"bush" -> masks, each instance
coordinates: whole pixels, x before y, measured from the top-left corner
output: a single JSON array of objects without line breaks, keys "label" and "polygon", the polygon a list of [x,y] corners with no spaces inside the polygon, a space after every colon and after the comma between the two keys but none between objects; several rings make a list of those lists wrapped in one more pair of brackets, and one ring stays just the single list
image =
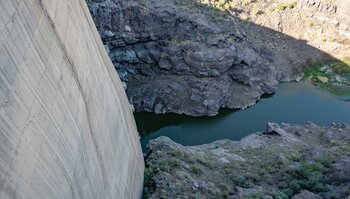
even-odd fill
[{"label": "bush", "polygon": [[295,195],[293,190],[290,188],[286,188],[288,189],[284,189],[282,190],[283,192],[284,193],[290,198]]},{"label": "bush", "polygon": [[278,3],[277,6],[278,9],[280,10],[284,10],[288,7],[283,3]]},{"label": "bush", "polygon": [[203,173],[203,169],[198,165],[196,164],[191,166],[191,171],[196,174],[201,175]]},{"label": "bush", "polygon": [[161,164],[159,168],[160,168],[160,170],[168,173],[172,170],[171,169],[170,165],[169,165],[165,163],[163,164]]},{"label": "bush", "polygon": [[253,7],[251,10],[251,14],[256,15],[262,14],[264,12],[257,7]]},{"label": "bush", "polygon": [[325,167],[329,167],[335,160],[335,157],[328,154],[324,155],[323,155],[316,158],[316,162],[320,163],[321,164]]},{"label": "bush", "polygon": [[182,153],[180,151],[176,150],[171,150],[168,154],[173,157],[181,157],[182,155]]},{"label": "bush", "polygon": [[273,199],[273,197],[269,195],[265,195],[260,198],[262,199]]},{"label": "bush", "polygon": [[301,191],[301,189],[300,182],[297,180],[293,180],[289,182],[289,188],[293,191],[292,195],[295,193],[297,193]]},{"label": "bush", "polygon": [[257,192],[253,192],[255,193],[249,193],[251,194],[247,195],[248,196],[243,198],[252,199],[260,199],[264,196],[261,196],[261,194]]},{"label": "bush", "polygon": [[242,175],[234,175],[233,177],[233,181],[235,184],[235,185],[245,188],[252,188],[254,185],[253,181],[250,179],[248,179]]},{"label": "bush", "polygon": [[151,166],[145,169],[144,174],[144,182],[145,184],[149,184],[149,183],[151,179],[152,174],[156,171],[156,167],[155,165],[151,165]]},{"label": "bush", "polygon": [[197,161],[203,165],[210,168],[213,168],[214,166],[209,160],[202,158],[197,158]]},{"label": "bush", "polygon": [[180,162],[177,158],[171,157],[173,158],[170,158],[169,162],[169,166],[173,167],[172,168],[180,166]]},{"label": "bush", "polygon": [[311,191],[318,192],[322,192],[326,190],[325,176],[324,175],[325,168],[321,163],[317,162],[302,162],[300,167],[298,169],[288,170],[287,175],[286,173],[283,179],[283,180],[288,183],[288,190],[283,190],[286,195],[291,196],[298,193],[302,190],[305,189]]},{"label": "bush", "polygon": [[186,162],[191,164],[195,163],[196,160],[195,157],[192,156],[188,154],[185,154],[185,158],[184,161],[186,161]]},{"label": "bush", "polygon": [[297,5],[297,2],[292,2],[288,4],[288,7],[292,9]]},{"label": "bush", "polygon": [[305,188],[306,188],[312,191],[322,192],[325,191],[326,187],[325,188],[326,184],[325,183],[324,176],[321,172],[317,171],[313,171],[307,178],[308,179],[306,183]]},{"label": "bush", "polygon": [[303,177],[303,178],[307,178],[313,171],[321,171],[323,172],[325,168],[324,167],[322,164],[315,162],[317,163],[309,162],[302,162],[301,166],[299,170],[297,170],[297,173]]},{"label": "bush", "polygon": [[341,75],[345,74],[349,74],[350,72],[350,63],[345,62],[347,61],[342,62],[344,61],[335,61],[335,62],[331,64],[331,66],[334,72]]},{"label": "bush", "polygon": [[281,191],[276,189],[273,189],[270,193],[271,197],[272,195],[274,199],[287,199],[289,198],[288,195],[287,195]]},{"label": "bush", "polygon": [[233,178],[234,183],[238,185],[239,185],[243,184],[245,180],[246,180],[244,176],[240,175],[234,175]]},{"label": "bush", "polygon": [[227,198],[229,195],[229,191],[230,190],[226,189],[222,191],[221,196],[223,198]]},{"label": "bush", "polygon": [[244,176],[245,178],[254,182],[256,182],[260,181],[260,176],[252,173],[245,173]]},{"label": "bush", "polygon": [[248,15],[247,15],[243,13],[244,14],[240,14],[239,16],[241,20],[246,21],[248,20]]}]

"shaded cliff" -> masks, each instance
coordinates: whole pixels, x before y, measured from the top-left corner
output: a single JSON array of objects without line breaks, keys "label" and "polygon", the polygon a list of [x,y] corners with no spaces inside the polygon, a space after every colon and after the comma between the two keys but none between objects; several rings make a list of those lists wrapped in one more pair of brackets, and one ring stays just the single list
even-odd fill
[{"label": "shaded cliff", "polygon": [[142,190],[143,172],[144,164],[137,132],[131,109],[120,81],[102,44],[84,0],[58,0],[54,1],[44,0],[0,0],[0,29],[0,198],[138,198]]},{"label": "shaded cliff", "polygon": [[[337,55],[343,55],[349,52],[346,41],[349,31],[350,23],[343,18],[341,6],[333,12],[319,11],[307,0],[302,0],[292,8],[278,9],[279,1],[241,1],[237,0],[223,1],[171,0],[156,1],[138,0],[111,0],[107,1],[99,0],[92,0],[89,7],[96,25],[103,40],[110,50],[109,54],[122,79],[127,85],[127,93],[130,101],[138,111],[146,111],[158,113],[179,113],[196,116],[217,114],[220,108],[245,108],[254,104],[265,93],[272,93],[280,82],[298,79],[302,74],[303,68],[314,62],[333,58],[327,54],[337,48]],[[260,17],[253,17],[246,13],[254,10],[252,6],[259,6],[267,12],[263,14],[254,13]],[[225,9],[216,5],[225,2],[239,3],[243,5]],[[312,28],[306,25],[312,19],[314,24]],[[272,6],[275,10],[268,13],[268,6]],[[311,32],[322,32],[313,36]],[[314,45],[321,41],[323,45]],[[290,35],[288,30],[294,30]],[[319,19],[323,16],[324,20]],[[323,41],[326,36],[327,40]]]}]

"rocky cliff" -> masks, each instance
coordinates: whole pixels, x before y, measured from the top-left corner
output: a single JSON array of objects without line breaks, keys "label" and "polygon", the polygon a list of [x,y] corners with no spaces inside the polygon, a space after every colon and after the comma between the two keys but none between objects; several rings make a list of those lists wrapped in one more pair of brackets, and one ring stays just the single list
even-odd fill
[{"label": "rocky cliff", "polygon": [[272,93],[277,87],[279,82],[298,79],[302,74],[303,68],[313,62],[328,59],[336,55],[342,56],[349,53],[349,46],[348,39],[350,23],[346,11],[349,5],[344,1],[334,1],[330,2],[321,0],[279,1],[275,0],[247,1],[235,0],[225,1],[169,0],[158,1],[136,0],[129,1],[123,0],[110,0],[106,1],[92,0],[89,7],[100,34],[106,46],[110,50],[109,54],[122,80],[126,83],[128,97],[137,110],[143,110],[158,113],[173,112],[196,116],[205,115],[215,115],[221,107],[232,108],[245,108],[253,104],[265,93]]},{"label": "rocky cliff", "polygon": [[0,199],[27,198],[92,198],[138,198],[142,190],[144,164],[139,139],[130,106],[121,83],[105,50],[91,18],[84,0],[0,0],[0,164]]},{"label": "rocky cliff", "polygon": [[240,141],[222,140],[199,146],[182,146],[165,137],[160,137],[150,142],[148,146],[145,176],[145,198],[170,198],[175,195],[179,198],[226,198],[239,199],[243,198],[256,199],[317,199],[350,198],[350,126],[343,124],[334,124],[330,127],[319,127],[311,123],[301,126],[297,125],[268,123],[266,130],[248,136]]}]

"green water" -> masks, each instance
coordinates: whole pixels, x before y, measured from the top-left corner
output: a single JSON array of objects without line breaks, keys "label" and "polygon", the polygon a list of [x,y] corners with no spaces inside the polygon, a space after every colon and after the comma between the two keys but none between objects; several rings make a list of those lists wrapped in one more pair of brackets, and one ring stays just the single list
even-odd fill
[{"label": "green water", "polygon": [[244,137],[252,133],[259,131],[264,130],[267,122],[302,124],[309,121],[319,125],[329,125],[333,122],[342,122],[350,124],[350,102],[349,97],[337,97],[324,91],[319,90],[310,83],[306,81],[297,83],[285,83],[280,85],[280,87],[273,96],[267,96],[259,101],[257,104],[245,110],[221,110],[217,116],[213,117],[201,117],[195,118],[182,115],[169,114],[163,115],[157,115],[150,113],[136,113],[135,116],[138,128],[142,136],[141,143],[144,151],[149,140],[162,136],[168,136],[173,140],[183,145],[197,145],[212,142],[216,140],[225,139],[239,140]]}]

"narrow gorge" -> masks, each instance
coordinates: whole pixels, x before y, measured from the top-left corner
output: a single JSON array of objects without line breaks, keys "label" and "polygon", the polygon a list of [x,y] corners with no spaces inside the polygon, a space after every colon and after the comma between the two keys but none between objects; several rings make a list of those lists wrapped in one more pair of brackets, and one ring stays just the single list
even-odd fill
[{"label": "narrow gorge", "polygon": [[350,199],[350,99],[350,0],[0,0],[0,199],[74,199],[198,198],[265,199]]},{"label": "narrow gorge", "polygon": [[[158,1],[136,0],[132,1],[115,0],[111,1],[90,1],[88,5],[98,30],[113,63],[125,87],[130,102],[136,109],[135,117],[142,137],[141,141],[146,160],[144,198],[294,198],[345,198],[350,196],[349,149],[349,128],[345,123],[350,123],[350,39],[350,2],[342,0],[329,1],[325,0],[229,0],[223,1],[217,0],[170,0]],[[280,84],[291,81],[302,82],[298,83]]]}]

